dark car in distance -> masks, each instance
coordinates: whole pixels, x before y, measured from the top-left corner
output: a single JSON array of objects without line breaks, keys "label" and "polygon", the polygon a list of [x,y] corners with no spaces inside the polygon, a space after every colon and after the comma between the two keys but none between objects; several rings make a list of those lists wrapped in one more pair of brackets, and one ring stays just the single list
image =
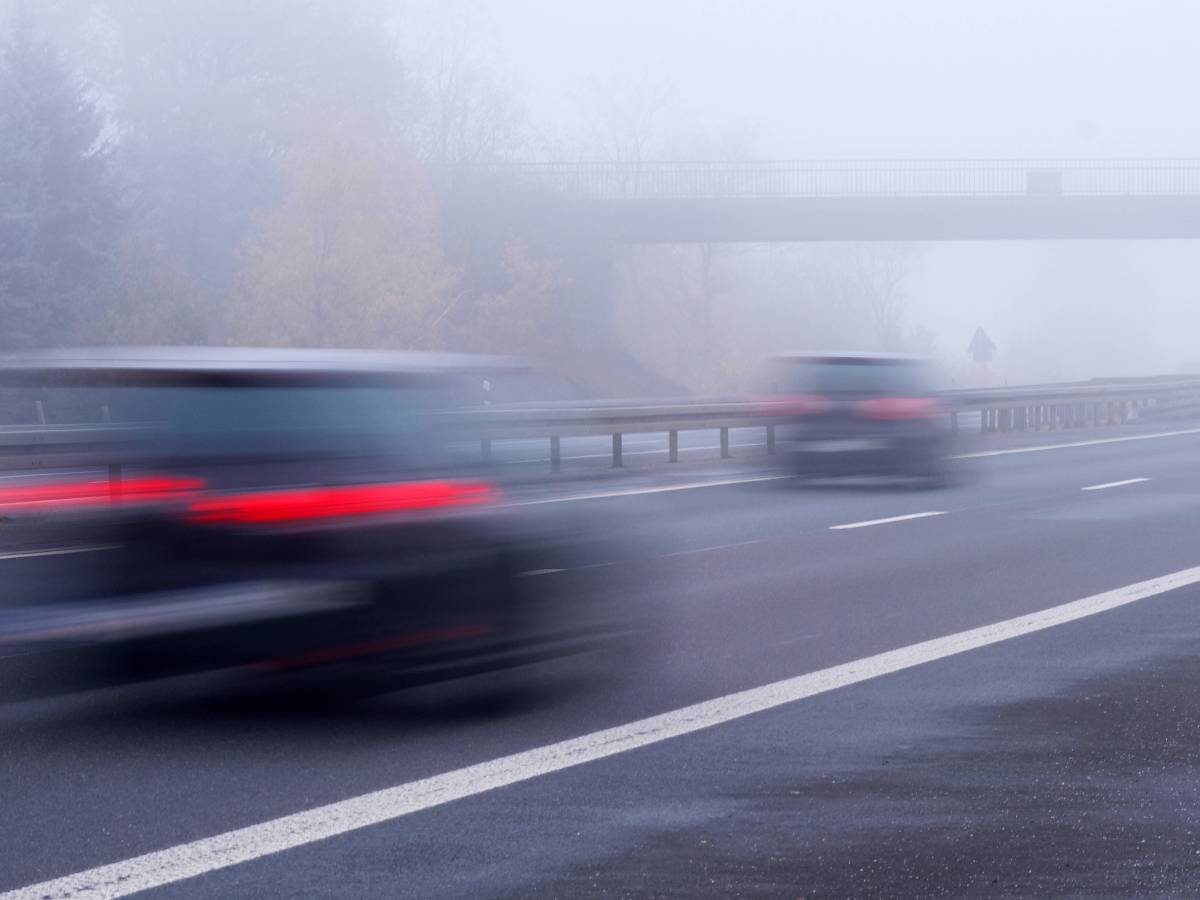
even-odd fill
[{"label": "dark car in distance", "polygon": [[935,387],[932,365],[920,357],[878,353],[840,353],[836,354],[800,354],[777,357],[772,364],[772,394],[765,408],[781,421],[776,430],[780,457],[795,474],[813,477],[859,475],[900,477],[928,486],[943,485],[951,478],[947,458],[950,447],[947,411]]},{"label": "dark car in distance", "polygon": [[44,421],[73,423],[70,457],[43,458],[46,474],[0,486],[0,511],[6,541],[80,550],[57,557],[56,578],[11,586],[0,606],[0,650],[87,648],[90,670],[123,680],[229,668],[258,677],[303,674],[374,690],[503,669],[567,649],[572,635],[560,629],[549,639],[546,624],[528,607],[519,576],[528,545],[493,480],[448,464],[446,422],[459,404],[476,404],[479,380],[508,362],[466,356],[225,349],[131,349],[43,353],[0,359],[0,402],[9,421],[36,406]]}]

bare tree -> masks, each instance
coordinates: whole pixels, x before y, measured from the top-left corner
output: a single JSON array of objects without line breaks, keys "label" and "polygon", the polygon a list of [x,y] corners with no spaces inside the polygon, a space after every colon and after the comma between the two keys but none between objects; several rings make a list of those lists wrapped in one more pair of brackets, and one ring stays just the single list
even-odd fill
[{"label": "bare tree", "polygon": [[898,351],[905,349],[904,319],[906,302],[905,283],[910,276],[917,257],[915,245],[899,243],[852,244],[846,256],[844,274],[845,300],[862,308],[867,319],[872,338],[879,350]]},{"label": "bare tree", "polygon": [[575,99],[583,124],[579,155],[611,162],[641,163],[666,157],[680,109],[679,92],[672,81],[643,79],[634,81],[590,81],[576,91]]},{"label": "bare tree", "polygon": [[512,159],[530,146],[530,131],[527,112],[506,77],[503,66],[491,42],[491,27],[479,8],[459,0],[430,5],[423,15],[412,14],[403,24],[403,50],[418,91],[418,107],[414,130],[422,159],[439,164],[467,164]]}]

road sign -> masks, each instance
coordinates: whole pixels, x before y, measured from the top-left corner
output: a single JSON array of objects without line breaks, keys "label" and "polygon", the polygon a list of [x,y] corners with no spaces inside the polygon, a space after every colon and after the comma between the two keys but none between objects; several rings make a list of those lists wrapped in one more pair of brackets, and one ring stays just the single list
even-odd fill
[{"label": "road sign", "polygon": [[980,325],[976,330],[966,350],[975,363],[986,363],[991,361],[996,347],[994,343]]}]

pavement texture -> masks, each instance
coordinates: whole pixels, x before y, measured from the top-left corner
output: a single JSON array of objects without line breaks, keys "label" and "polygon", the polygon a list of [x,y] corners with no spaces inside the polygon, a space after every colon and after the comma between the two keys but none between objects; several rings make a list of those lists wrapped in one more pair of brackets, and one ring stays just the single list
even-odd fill
[{"label": "pavement texture", "polygon": [[[616,597],[654,622],[637,654],[547,664],[526,673],[531,691],[497,716],[446,703],[436,689],[334,708],[247,698],[203,678],[0,705],[0,892],[502,756],[1030,612],[1200,564],[1200,434],[972,459],[963,485],[933,492],[871,481],[809,484],[750,480],[770,471],[750,458],[604,482],[529,484],[513,496],[550,536],[533,580],[552,602],[598,609]],[[150,894],[185,897],[506,897],[1195,896],[1200,890],[1199,702],[1200,588],[1181,588],[1114,610],[833,691],[707,729],[156,889]],[[9,591],[18,594],[53,576],[54,557],[0,559]],[[0,659],[0,692],[37,660]],[[836,531],[835,527],[927,513],[942,514]],[[1070,436],[1084,440],[1134,432],[1100,429]],[[587,499],[538,503],[573,493]]]}]

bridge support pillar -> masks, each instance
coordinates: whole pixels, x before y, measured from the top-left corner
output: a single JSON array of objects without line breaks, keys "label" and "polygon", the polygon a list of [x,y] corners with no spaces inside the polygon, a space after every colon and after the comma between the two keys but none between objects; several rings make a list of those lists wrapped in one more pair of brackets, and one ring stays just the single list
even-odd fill
[{"label": "bridge support pillar", "polygon": [[668,432],[668,460],[672,463],[678,462],[678,455],[679,451],[678,444],[678,431],[672,430]]},{"label": "bridge support pillar", "polygon": [[561,446],[560,437],[554,436],[550,438],[550,459],[552,471],[558,472],[561,467]]},{"label": "bridge support pillar", "polygon": [[720,429],[720,452],[721,458],[725,459],[730,458],[729,443],[729,429],[726,427]]},{"label": "bridge support pillar", "polygon": [[622,433],[614,433],[612,436],[612,467],[618,468],[623,466],[622,447]]}]

